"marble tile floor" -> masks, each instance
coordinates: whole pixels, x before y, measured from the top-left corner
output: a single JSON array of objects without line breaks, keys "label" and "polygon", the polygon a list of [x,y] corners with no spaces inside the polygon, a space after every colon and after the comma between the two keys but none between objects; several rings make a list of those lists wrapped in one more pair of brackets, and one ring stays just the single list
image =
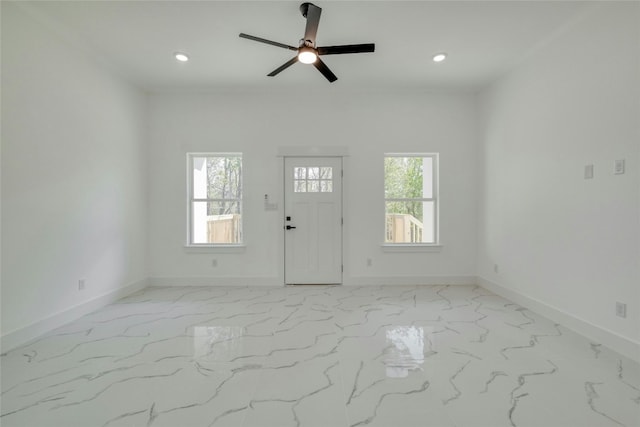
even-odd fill
[{"label": "marble tile floor", "polygon": [[1,426],[6,427],[107,427],[126,426],[321,427],[372,426],[391,427],[433,426],[444,427],[561,427],[640,426],[640,365],[555,323],[477,286],[393,286],[371,287],[305,286],[301,287],[193,287],[149,288],[114,303],[1,356]]}]

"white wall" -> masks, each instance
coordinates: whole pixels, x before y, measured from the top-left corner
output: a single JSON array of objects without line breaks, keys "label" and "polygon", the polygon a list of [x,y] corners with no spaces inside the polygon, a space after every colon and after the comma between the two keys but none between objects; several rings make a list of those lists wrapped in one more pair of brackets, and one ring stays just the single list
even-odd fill
[{"label": "white wall", "polygon": [[[514,296],[565,318],[590,335],[609,330],[636,349],[640,338],[640,158],[640,48],[639,4],[616,2],[597,6],[512,72],[481,94],[483,158],[478,249],[478,273],[482,283],[497,285]],[[628,303],[628,317],[624,319],[615,316],[615,301]],[[626,159],[625,175],[613,175],[615,159]],[[594,180],[583,180],[584,167],[587,163],[595,166]]]},{"label": "white wall", "polygon": [[[146,243],[146,192],[145,99],[143,95],[91,60],[87,54],[71,47],[13,3],[3,1],[2,9],[2,333],[4,346],[9,347],[81,314],[76,306],[92,301],[104,301],[104,296],[115,296],[129,285],[142,285],[147,276]],[[78,292],[78,279],[86,279],[86,290]]]},{"label": "white wall", "polygon": [[[416,91],[406,92],[350,90],[347,82],[324,83],[319,74],[314,89],[284,90],[230,90],[201,94],[158,94],[150,97],[150,271],[155,284],[282,284],[282,159],[277,157],[278,147],[297,146],[346,146],[350,154],[345,163],[344,200],[345,222],[344,235],[345,283],[384,283],[471,282],[475,281],[476,209],[475,191],[477,167],[475,104],[472,95],[441,95]],[[245,223],[246,249],[239,253],[223,253],[207,250],[191,250],[183,248],[186,238],[186,157],[186,152],[244,152]],[[382,249],[384,218],[383,189],[383,156],[384,152],[440,152],[441,223],[442,251],[433,253],[386,253]],[[264,211],[264,193],[279,204],[280,212]],[[367,267],[366,258],[372,258],[373,266]],[[219,263],[212,267],[214,257]]]},{"label": "white wall", "polygon": [[[297,90],[229,90],[196,94],[166,93],[145,97],[88,56],[62,42],[9,1],[2,4],[2,344],[36,334],[80,312],[76,309],[143,285],[147,277],[160,284],[282,284],[282,175],[278,147],[346,146],[350,154],[345,163],[345,284],[473,282],[477,273],[481,283],[559,313],[636,343],[640,340],[640,225],[639,128],[638,3],[602,4],[479,96],[479,105],[471,95],[382,90],[350,90],[346,81]],[[245,164],[245,249],[232,253],[184,248],[186,233],[186,153],[194,151],[242,151]],[[384,152],[440,152],[441,252],[397,253],[383,251],[383,191],[382,158]],[[628,303],[628,319],[614,317],[615,300]],[[626,174],[612,175],[613,160],[626,159]],[[265,193],[280,206],[279,212],[263,211]],[[595,164],[595,179],[583,180],[584,164]],[[78,293],[78,279],[86,279],[87,289]]]}]

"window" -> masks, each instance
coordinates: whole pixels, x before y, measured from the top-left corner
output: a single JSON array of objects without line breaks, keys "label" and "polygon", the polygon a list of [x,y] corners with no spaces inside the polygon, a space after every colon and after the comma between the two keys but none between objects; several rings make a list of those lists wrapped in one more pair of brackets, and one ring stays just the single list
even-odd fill
[{"label": "window", "polygon": [[437,154],[386,154],[384,160],[385,198],[385,244],[438,244],[437,220],[438,216],[437,193],[437,168],[438,158]]},{"label": "window", "polygon": [[294,167],[294,192],[333,192],[333,167]]},{"label": "window", "polygon": [[189,237],[188,241],[190,245],[237,245],[243,243],[242,218],[242,153],[213,153],[197,154],[189,153],[188,157],[189,213]]}]

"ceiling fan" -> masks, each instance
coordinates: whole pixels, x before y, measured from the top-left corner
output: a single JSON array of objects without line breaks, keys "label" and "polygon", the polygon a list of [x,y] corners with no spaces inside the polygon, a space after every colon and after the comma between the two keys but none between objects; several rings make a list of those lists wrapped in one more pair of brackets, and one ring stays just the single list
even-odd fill
[{"label": "ceiling fan", "polygon": [[299,61],[305,64],[313,64],[331,83],[337,80],[336,76],[318,56],[324,55],[345,54],[355,53],[374,52],[375,47],[374,43],[316,47],[316,35],[322,9],[311,3],[305,2],[300,5],[300,9],[302,16],[306,18],[306,25],[304,38],[300,40],[298,47],[288,45],[243,33],[238,34],[240,37],[298,52],[296,56],[267,75],[271,77],[275,76],[295,63]]}]

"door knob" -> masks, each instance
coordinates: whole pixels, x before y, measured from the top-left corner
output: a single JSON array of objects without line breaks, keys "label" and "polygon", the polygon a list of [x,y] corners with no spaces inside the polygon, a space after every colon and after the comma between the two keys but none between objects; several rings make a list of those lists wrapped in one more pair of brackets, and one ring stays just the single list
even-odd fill
[{"label": "door knob", "polygon": [[287,225],[286,228],[287,230],[296,229],[296,227],[294,226]]}]

